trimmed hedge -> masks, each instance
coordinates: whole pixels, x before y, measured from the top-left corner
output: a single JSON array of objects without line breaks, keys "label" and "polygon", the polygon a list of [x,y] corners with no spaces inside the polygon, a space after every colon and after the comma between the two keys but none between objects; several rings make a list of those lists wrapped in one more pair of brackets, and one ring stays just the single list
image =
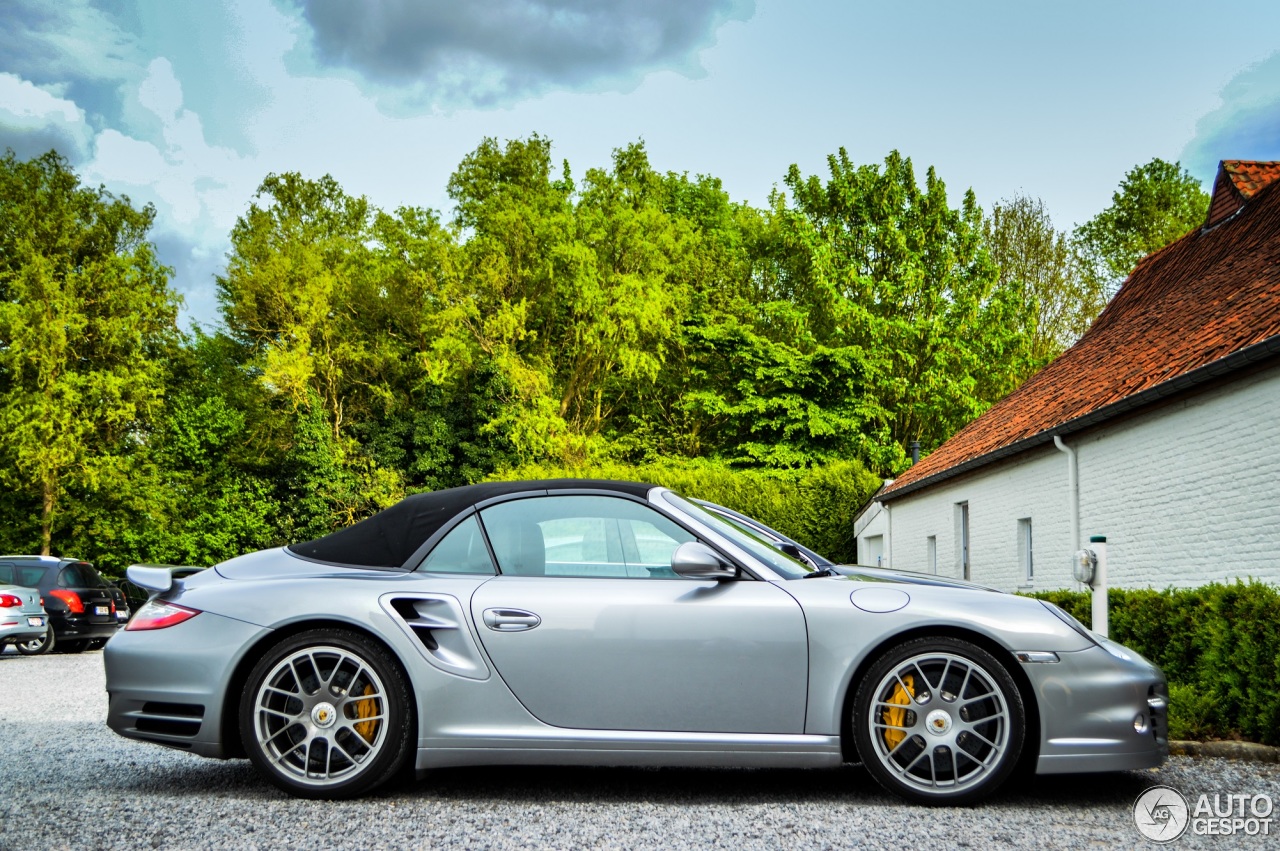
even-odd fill
[{"label": "trimmed hedge", "polygon": [[855,461],[842,461],[800,470],[736,469],[710,461],[692,460],[667,464],[633,465],[609,463],[580,468],[529,465],[495,474],[490,480],[523,480],[545,478],[587,478],[638,481],[667,487],[683,495],[704,499],[744,513],[838,562],[856,562],[856,538],[853,528],[856,512],[879,486],[880,480]]},{"label": "trimmed hedge", "polygon": [[[1161,667],[1170,681],[1170,736],[1177,739],[1238,738],[1270,745],[1280,744],[1280,588],[1260,582],[1252,581],[1159,591],[1147,589],[1109,589],[1109,634],[1114,640],[1127,645]],[[1059,591],[1041,592],[1032,596],[1054,602],[1087,624],[1091,621],[1089,592]]]}]

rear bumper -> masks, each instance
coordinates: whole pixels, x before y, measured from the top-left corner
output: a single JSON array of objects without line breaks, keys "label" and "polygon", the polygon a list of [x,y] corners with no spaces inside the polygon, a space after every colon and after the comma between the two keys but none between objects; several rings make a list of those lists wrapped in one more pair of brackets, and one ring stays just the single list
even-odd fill
[{"label": "rear bumper", "polygon": [[108,622],[93,623],[85,615],[49,615],[49,625],[55,635],[56,640],[61,641],[88,639],[109,638],[116,634],[119,624],[113,614]]},{"label": "rear bumper", "polygon": [[[12,643],[27,642],[45,637],[48,629],[46,616],[42,614],[32,614],[20,613],[15,615],[8,615],[0,616],[0,646]],[[32,627],[27,624],[30,617],[39,617],[47,624],[37,627]]]},{"label": "rear bumper", "polygon": [[1135,653],[1122,649],[1131,659],[1121,660],[1099,646],[1082,651],[1058,654],[1061,662],[1048,664],[1023,664],[1023,670],[1031,680],[1036,693],[1041,721],[1041,738],[1037,774],[1098,772],[1142,769],[1160,766],[1168,756],[1167,721],[1167,687],[1163,674]]},{"label": "rear bumper", "polygon": [[[106,647],[103,654],[109,703],[107,725],[115,732],[126,737],[176,748],[211,757],[226,757],[222,734],[227,684],[241,656],[262,635],[271,630],[203,611],[199,616],[164,630],[120,631]],[[234,701],[230,711],[236,712]]]}]

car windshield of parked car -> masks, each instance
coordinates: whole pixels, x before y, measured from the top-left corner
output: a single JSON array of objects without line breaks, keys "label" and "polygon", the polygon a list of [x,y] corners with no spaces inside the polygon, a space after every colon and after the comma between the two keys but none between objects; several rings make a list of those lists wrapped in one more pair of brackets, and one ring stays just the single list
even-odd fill
[{"label": "car windshield of parked car", "polygon": [[666,492],[663,496],[673,506],[702,523],[711,527],[720,534],[753,555],[783,577],[789,579],[801,577],[811,572],[812,568],[782,553],[767,541],[744,529],[727,521],[716,513],[707,510],[671,492]]}]

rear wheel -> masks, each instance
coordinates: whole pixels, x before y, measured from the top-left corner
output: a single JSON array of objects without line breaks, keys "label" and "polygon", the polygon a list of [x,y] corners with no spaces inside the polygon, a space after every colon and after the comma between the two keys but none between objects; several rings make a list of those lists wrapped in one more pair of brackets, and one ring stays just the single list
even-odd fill
[{"label": "rear wheel", "polygon": [[316,629],[289,638],[272,648],[250,673],[240,707],[240,732],[250,759],[269,780],[281,789],[302,797],[335,799],[355,797],[369,792],[392,777],[412,755],[415,736],[411,696],[407,682],[391,655],[380,645],[360,633],[335,629]]},{"label": "rear wheel", "polygon": [[873,665],[859,687],[854,702],[853,730],[862,762],[883,787],[907,799],[928,804],[960,804],[974,802],[994,792],[1016,766],[1023,745],[1025,710],[1018,690],[1007,670],[991,654],[970,642],[940,637],[913,640],[886,653]]},{"label": "rear wheel", "polygon": [[56,642],[55,636],[51,628],[44,637],[25,642],[17,643],[15,646],[20,654],[30,656],[35,656],[42,655],[50,651],[54,646]]}]

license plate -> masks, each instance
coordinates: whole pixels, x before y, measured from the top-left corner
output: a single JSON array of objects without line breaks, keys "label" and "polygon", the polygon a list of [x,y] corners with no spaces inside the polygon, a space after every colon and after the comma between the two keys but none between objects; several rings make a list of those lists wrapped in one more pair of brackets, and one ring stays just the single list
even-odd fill
[{"label": "license plate", "polygon": [[29,627],[37,627],[44,626],[45,622],[44,618],[40,617],[29,617],[27,620]]},{"label": "license plate", "polygon": [[109,607],[105,606],[95,606],[95,615],[105,615],[109,614]]}]

